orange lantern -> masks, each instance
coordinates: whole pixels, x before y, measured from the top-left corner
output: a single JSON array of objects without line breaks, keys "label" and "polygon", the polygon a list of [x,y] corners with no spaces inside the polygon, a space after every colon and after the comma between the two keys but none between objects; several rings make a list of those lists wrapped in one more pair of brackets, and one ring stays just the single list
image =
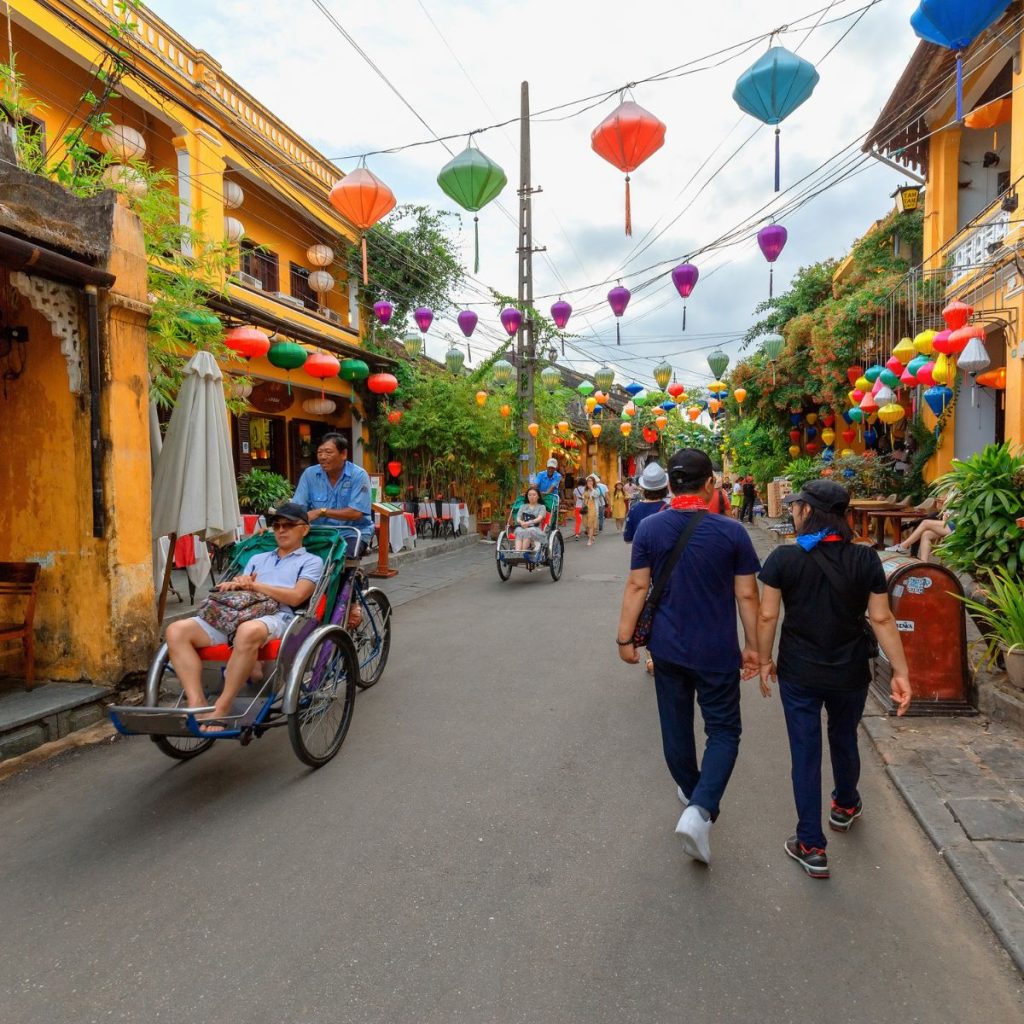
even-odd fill
[{"label": "orange lantern", "polygon": [[402,417],[402,411],[398,410],[391,410],[387,416],[388,422],[393,425],[397,425],[400,421]]},{"label": "orange lantern", "polygon": [[511,407],[507,404],[505,404],[500,407],[499,412],[503,419],[507,419],[511,411]]},{"label": "orange lantern", "polygon": [[659,431],[663,431],[667,425],[668,421],[668,417],[664,415],[660,415],[655,418],[655,423]]},{"label": "orange lantern", "polygon": [[637,407],[633,401],[628,401],[623,409],[623,414],[626,416],[631,418],[636,415]]},{"label": "orange lantern", "polygon": [[712,415],[717,415],[717,414],[721,408],[721,401],[716,398],[711,398],[708,403],[708,409]]},{"label": "orange lantern", "polygon": [[976,383],[983,386],[1004,391],[1006,387],[1006,367],[1004,366],[978,374],[976,378]]},{"label": "orange lantern", "polygon": [[619,427],[621,434],[625,437],[629,437],[632,430],[632,423],[627,421],[620,423]]},{"label": "orange lantern", "polygon": [[739,405],[743,404],[747,395],[746,389],[739,387],[734,389],[733,395],[736,401]]},{"label": "orange lantern", "polygon": [[968,127],[974,129],[991,129],[1010,121],[1012,110],[1012,97],[1004,97],[978,107],[964,117],[964,124]]},{"label": "orange lantern", "polygon": [[569,432],[570,426],[567,421],[558,421],[557,428],[559,432],[564,434]]},{"label": "orange lantern", "polygon": [[536,422],[532,422],[526,427],[530,435],[535,438],[537,435],[539,430],[539,426]]},{"label": "orange lantern", "polygon": [[390,394],[397,390],[398,386],[397,378],[394,375],[386,373],[377,373],[370,375],[367,379],[367,386],[370,391],[375,394]]},{"label": "orange lantern", "polygon": [[386,184],[364,166],[361,165],[334,185],[329,194],[329,201],[339,214],[361,232],[363,283],[368,285],[367,253],[365,233],[391,211],[396,206],[396,198]]},{"label": "orange lantern", "polygon": [[691,406],[687,408],[687,413],[691,421],[696,421],[699,417],[702,411],[699,406]]},{"label": "orange lantern", "polygon": [[475,398],[477,405],[481,407],[485,405],[488,396],[486,391],[481,390],[476,393]]},{"label": "orange lantern", "polygon": [[592,424],[590,430],[592,435],[596,440],[600,435],[603,427],[599,424]]},{"label": "orange lantern", "polygon": [[603,406],[607,403],[608,399],[608,395],[601,391],[596,391],[593,397],[598,405]]}]

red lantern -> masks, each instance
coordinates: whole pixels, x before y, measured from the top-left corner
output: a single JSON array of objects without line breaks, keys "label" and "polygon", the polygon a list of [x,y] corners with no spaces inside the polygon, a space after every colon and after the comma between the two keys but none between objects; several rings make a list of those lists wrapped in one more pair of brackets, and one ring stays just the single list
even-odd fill
[{"label": "red lantern", "polygon": [[376,373],[369,376],[367,380],[367,387],[372,393],[379,394],[390,394],[397,390],[398,384],[397,378],[394,375],[386,373]]},{"label": "red lantern", "polygon": [[853,365],[847,369],[847,376],[851,385],[854,385],[859,378],[864,374],[864,367],[859,365]]},{"label": "red lantern", "polygon": [[[311,376],[322,381],[326,378],[336,376],[340,370],[340,361],[331,355],[319,352],[313,352],[307,358],[303,366],[304,371]],[[324,388],[321,382],[321,393],[324,398]]]},{"label": "red lantern", "polygon": [[794,429],[789,432],[789,436],[792,443],[799,444],[801,440],[802,435],[800,430]]},{"label": "red lantern", "polygon": [[814,455],[818,450],[819,446],[816,442],[812,441],[808,441],[805,445],[806,452],[810,455]]},{"label": "red lantern", "polygon": [[368,284],[366,243],[365,233],[396,206],[395,196],[385,183],[362,165],[347,175],[332,188],[329,194],[329,202],[342,216],[361,232],[363,283]]},{"label": "red lantern", "polygon": [[954,301],[942,310],[942,315],[947,327],[951,331],[955,331],[965,326],[968,320],[974,311],[973,307],[959,301]]},{"label": "red lantern", "polygon": [[625,173],[625,235],[632,236],[630,188],[630,172],[638,167],[664,144],[666,126],[658,118],[632,101],[624,101],[593,130],[591,140],[593,151]]},{"label": "red lantern", "polygon": [[848,428],[842,432],[842,437],[847,444],[852,444],[856,437],[856,431],[850,428]]},{"label": "red lantern", "polygon": [[830,428],[834,426],[836,417],[833,413],[829,413],[822,416],[822,421],[825,427]]},{"label": "red lantern", "polygon": [[388,473],[393,477],[400,477],[403,468],[401,463],[397,461],[389,461],[387,464]]},{"label": "red lantern", "polygon": [[674,381],[667,386],[666,391],[674,400],[678,400],[679,396],[683,395],[685,392],[684,386],[676,381]]},{"label": "red lantern", "polygon": [[951,332],[948,340],[949,348],[949,354],[958,355],[962,352],[972,338],[977,338],[983,342],[986,334],[984,326],[977,324],[956,329]]},{"label": "red lantern", "polygon": [[890,371],[898,376],[902,374],[904,367],[902,362],[895,356],[891,356],[885,365]]},{"label": "red lantern", "polygon": [[659,436],[657,430],[649,426],[645,426],[642,431],[645,441],[649,444],[653,444],[657,441]]},{"label": "red lantern", "polygon": [[270,342],[268,336],[263,332],[252,326],[240,326],[228,330],[224,337],[225,345],[246,360],[266,355],[270,348]]},{"label": "red lantern", "polygon": [[401,410],[393,410],[388,413],[387,417],[389,424],[396,425],[399,423],[403,415]]}]

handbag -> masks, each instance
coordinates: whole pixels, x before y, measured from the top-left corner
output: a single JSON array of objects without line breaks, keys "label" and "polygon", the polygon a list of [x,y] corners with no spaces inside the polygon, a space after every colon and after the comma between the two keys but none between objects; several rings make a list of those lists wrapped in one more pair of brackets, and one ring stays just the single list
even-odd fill
[{"label": "handbag", "polygon": [[280,609],[280,604],[277,600],[255,592],[254,591],[214,591],[202,602],[197,610],[197,616],[214,628],[225,634],[230,642],[242,622],[268,615],[276,614]]},{"label": "handbag", "polygon": [[707,514],[706,510],[700,510],[694,514],[681,533],[669,557],[658,576],[650,588],[633,632],[632,643],[634,647],[647,647],[650,640],[655,610],[670,576],[696,528]]},{"label": "handbag", "polygon": [[819,549],[815,547],[808,553],[818,568],[826,578],[834,590],[847,606],[850,613],[860,620],[862,629],[862,639],[867,659],[873,659],[879,657],[879,648],[876,636],[864,617],[864,613],[857,610],[857,603],[853,603],[853,597],[845,583]]}]

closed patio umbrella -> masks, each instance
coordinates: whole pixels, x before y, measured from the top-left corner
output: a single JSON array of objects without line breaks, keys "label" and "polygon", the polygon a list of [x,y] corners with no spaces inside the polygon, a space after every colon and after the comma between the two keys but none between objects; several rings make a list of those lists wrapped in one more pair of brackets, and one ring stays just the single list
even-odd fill
[{"label": "closed patio umbrella", "polygon": [[[233,535],[240,522],[240,515],[221,371],[210,352],[198,351],[187,364],[183,381],[156,466],[152,494],[152,524],[154,537],[170,536],[172,550],[177,537],[196,534],[202,539],[213,541]],[[159,603],[159,619],[163,618],[171,562],[169,558]]]}]

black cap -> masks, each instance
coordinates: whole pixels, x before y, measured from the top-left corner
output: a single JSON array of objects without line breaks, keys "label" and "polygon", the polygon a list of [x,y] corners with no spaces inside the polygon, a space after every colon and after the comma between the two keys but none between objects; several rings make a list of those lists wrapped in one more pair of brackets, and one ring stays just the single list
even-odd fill
[{"label": "black cap", "polygon": [[670,482],[674,489],[703,484],[709,477],[713,476],[714,470],[710,457],[704,452],[696,449],[685,448],[677,451],[669,458],[666,468],[669,475]]},{"label": "black cap", "polygon": [[275,519],[284,519],[309,524],[309,519],[305,506],[296,502],[287,502],[278,506],[268,509],[266,517],[268,523],[272,523]]},{"label": "black cap", "polygon": [[839,513],[845,512],[849,504],[850,498],[849,492],[842,485],[826,479],[813,479],[806,482],[798,492],[789,495],[784,498],[784,503],[788,505],[797,501],[801,501],[822,512]]}]

